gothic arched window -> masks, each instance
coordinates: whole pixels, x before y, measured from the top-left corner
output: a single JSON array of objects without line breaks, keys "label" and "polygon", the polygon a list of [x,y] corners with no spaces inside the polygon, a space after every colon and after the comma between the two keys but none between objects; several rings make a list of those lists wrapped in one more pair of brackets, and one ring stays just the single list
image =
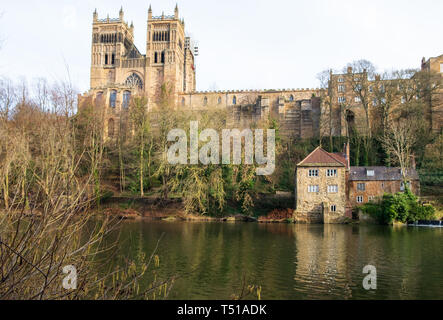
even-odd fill
[{"label": "gothic arched window", "polygon": [[143,87],[143,82],[139,76],[137,74],[133,73],[126,79],[125,85],[131,88],[135,88],[142,89]]},{"label": "gothic arched window", "polygon": [[102,101],[103,97],[103,92],[98,92],[96,95],[96,103],[98,104],[102,103],[103,99]]},{"label": "gothic arched window", "polygon": [[237,100],[236,96],[234,96],[232,102],[233,105],[236,105],[237,104]]},{"label": "gothic arched window", "polygon": [[158,54],[159,53],[155,52],[154,57],[154,63],[158,63]]},{"label": "gothic arched window", "polygon": [[204,97],[203,104],[205,106],[207,106],[208,102],[208,98],[206,97]]},{"label": "gothic arched window", "polygon": [[164,50],[161,54],[161,63],[165,63],[165,53]]},{"label": "gothic arched window", "polygon": [[117,92],[116,90],[112,90],[110,96],[110,106],[111,108],[115,108],[116,106]]},{"label": "gothic arched window", "polygon": [[185,106],[185,98],[182,98],[181,102],[182,106]]},{"label": "gothic arched window", "polygon": [[292,101],[290,102],[294,101],[294,96],[291,94],[289,98],[289,101]]},{"label": "gothic arched window", "polygon": [[131,92],[129,91],[125,91],[123,94],[123,100],[122,107],[126,109],[130,106],[129,105],[131,97]]},{"label": "gothic arched window", "polygon": [[220,96],[218,99],[218,104],[221,104],[222,100]]},{"label": "gothic arched window", "polygon": [[111,138],[114,136],[114,132],[115,128],[114,120],[113,119],[109,119],[108,124],[108,137]]}]

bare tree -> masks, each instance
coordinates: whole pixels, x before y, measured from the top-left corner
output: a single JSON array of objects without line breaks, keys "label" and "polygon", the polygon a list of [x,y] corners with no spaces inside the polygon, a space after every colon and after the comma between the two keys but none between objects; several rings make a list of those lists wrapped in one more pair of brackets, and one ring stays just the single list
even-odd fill
[{"label": "bare tree", "polygon": [[396,121],[389,121],[389,125],[386,129],[385,134],[380,140],[385,151],[401,168],[403,179],[406,179],[407,169],[411,167],[411,160],[413,153],[413,147],[416,141],[417,131],[417,127],[412,121],[408,121],[405,119],[401,119]]}]

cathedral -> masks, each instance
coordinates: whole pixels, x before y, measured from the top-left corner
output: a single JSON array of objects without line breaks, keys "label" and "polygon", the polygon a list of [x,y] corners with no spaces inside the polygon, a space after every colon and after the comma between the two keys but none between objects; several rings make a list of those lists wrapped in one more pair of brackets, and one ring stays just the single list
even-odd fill
[{"label": "cathedral", "polygon": [[[92,98],[94,102],[106,104],[105,121],[105,135],[111,139],[117,134],[116,125],[124,111],[129,108],[131,97],[140,94],[147,98],[147,108],[149,112],[157,110],[161,112],[158,102],[166,84],[175,108],[186,110],[202,110],[212,108],[225,108],[237,127],[246,127],[270,115],[279,121],[283,135],[299,138],[307,138],[323,135],[344,136],[348,134],[348,125],[350,121],[357,126],[367,127],[368,123],[364,121],[364,110],[359,107],[360,102],[353,91],[345,88],[344,83],[355,76],[355,72],[349,69],[347,74],[331,74],[328,88],[316,89],[288,89],[213,91],[196,91],[196,65],[195,61],[199,49],[193,45],[193,40],[185,33],[185,21],[180,17],[177,5],[173,15],[154,16],[150,6],[148,12],[146,54],[142,54],[134,44],[134,25],[126,23],[123,9],[120,10],[118,18],[99,18],[96,10],[93,15],[90,85],[90,90],[78,99],[80,107],[86,97]],[[433,63],[432,68],[442,66],[443,55],[423,62],[423,65]],[[352,113],[342,107],[346,101],[354,104]],[[328,96],[331,101],[328,109],[321,102]],[[438,121],[434,128],[436,131],[441,130],[441,121]],[[441,104],[435,111],[441,117]]]}]

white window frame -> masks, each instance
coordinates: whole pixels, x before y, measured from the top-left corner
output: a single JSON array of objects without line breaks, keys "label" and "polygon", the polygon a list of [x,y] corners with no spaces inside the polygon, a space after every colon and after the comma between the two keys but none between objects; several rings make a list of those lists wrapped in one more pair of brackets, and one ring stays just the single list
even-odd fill
[{"label": "white window frame", "polygon": [[327,177],[337,177],[337,169],[327,169]]},{"label": "white window frame", "polygon": [[319,193],[320,191],[319,185],[309,185],[308,188],[308,193]]},{"label": "white window frame", "polygon": [[332,212],[336,212],[337,210],[337,206],[335,205],[331,205],[330,208],[331,213]]},{"label": "white window frame", "polygon": [[309,177],[319,177],[319,169],[309,169],[308,174]]},{"label": "white window frame", "polygon": [[366,191],[366,183],[357,183],[357,190],[360,191]]},{"label": "white window frame", "polygon": [[346,97],[344,96],[339,96],[338,98],[338,102],[341,103],[345,103],[346,101]]},{"label": "white window frame", "polygon": [[338,185],[328,185],[328,193],[338,193],[339,188]]},{"label": "white window frame", "polygon": [[357,198],[357,203],[363,203],[364,199],[363,200],[363,196],[357,196],[356,200]]},{"label": "white window frame", "polygon": [[370,177],[374,177],[375,175],[375,170],[367,170],[367,176]]},{"label": "white window frame", "polygon": [[361,102],[361,98],[359,96],[355,96],[354,100],[356,103],[360,103]]},{"label": "white window frame", "polygon": [[345,85],[339,85],[338,88],[338,92],[345,92]]}]

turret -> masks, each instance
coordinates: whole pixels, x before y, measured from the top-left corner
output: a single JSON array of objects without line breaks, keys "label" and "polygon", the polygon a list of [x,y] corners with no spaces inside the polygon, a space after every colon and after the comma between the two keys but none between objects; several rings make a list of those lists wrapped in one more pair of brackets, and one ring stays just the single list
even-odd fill
[{"label": "turret", "polygon": [[123,21],[124,19],[124,14],[123,7],[121,7],[119,14],[120,21]]},{"label": "turret", "polygon": [[150,4],[148,11],[148,20],[152,20],[152,9]]},{"label": "turret", "polygon": [[175,19],[178,19],[179,17],[178,3],[177,5],[176,3],[175,12],[174,10],[174,15]]},{"label": "turret", "polygon": [[93,22],[97,22],[98,18],[98,15],[97,10],[96,8],[93,14]]}]

